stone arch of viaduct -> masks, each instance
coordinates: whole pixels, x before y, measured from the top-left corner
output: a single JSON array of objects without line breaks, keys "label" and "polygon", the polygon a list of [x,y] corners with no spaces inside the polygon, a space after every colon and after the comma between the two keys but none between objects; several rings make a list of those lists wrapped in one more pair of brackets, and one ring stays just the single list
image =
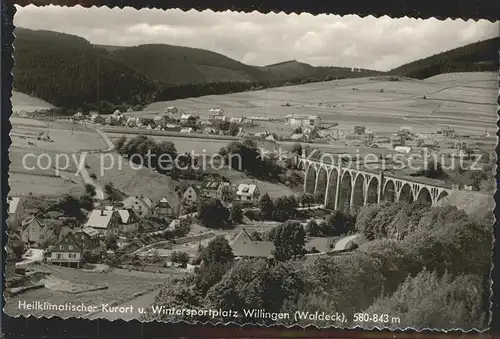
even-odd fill
[{"label": "stone arch of viaduct", "polygon": [[351,168],[347,168],[336,165],[327,164],[304,158],[298,158],[298,167],[305,171],[304,192],[314,194],[318,193],[323,194],[325,207],[337,210],[346,210],[352,207],[358,207],[374,203],[379,203],[383,201],[424,201],[434,205],[441,199],[449,195],[453,189],[421,183],[386,175],[382,173],[375,173]]}]

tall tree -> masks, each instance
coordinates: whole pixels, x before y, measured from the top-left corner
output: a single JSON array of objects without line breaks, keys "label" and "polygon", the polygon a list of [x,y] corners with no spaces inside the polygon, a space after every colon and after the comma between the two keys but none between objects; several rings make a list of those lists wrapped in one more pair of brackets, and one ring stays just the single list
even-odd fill
[{"label": "tall tree", "polygon": [[274,236],[274,243],[275,247],[274,256],[278,261],[285,261],[295,257],[299,257],[303,255],[305,251],[304,249],[305,243],[305,233],[304,229],[299,222],[293,221],[287,221],[278,227]]}]

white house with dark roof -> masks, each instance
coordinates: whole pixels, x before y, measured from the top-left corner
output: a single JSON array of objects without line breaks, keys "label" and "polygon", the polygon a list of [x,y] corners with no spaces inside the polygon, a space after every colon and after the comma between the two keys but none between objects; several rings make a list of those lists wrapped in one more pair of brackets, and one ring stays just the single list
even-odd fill
[{"label": "white house with dark roof", "polygon": [[233,251],[235,257],[240,258],[263,258],[272,259],[274,256],[273,252],[275,248],[274,243],[270,241],[257,241],[252,239],[245,229],[242,229],[240,233],[231,241],[230,245]]},{"label": "white house with dark roof", "polygon": [[83,228],[92,228],[98,231],[102,235],[106,235],[119,232],[117,227],[121,222],[119,214],[115,210],[103,209],[96,209],[91,212],[87,221]]},{"label": "white house with dark roof", "polygon": [[238,201],[242,203],[243,204],[254,204],[258,202],[260,198],[260,192],[256,184],[244,184],[244,183],[238,185],[236,193],[236,201]]},{"label": "white house with dark roof", "polygon": [[123,201],[123,208],[133,210],[136,215],[140,218],[151,216],[153,207],[152,201],[148,197],[142,196],[135,196],[129,197]]}]

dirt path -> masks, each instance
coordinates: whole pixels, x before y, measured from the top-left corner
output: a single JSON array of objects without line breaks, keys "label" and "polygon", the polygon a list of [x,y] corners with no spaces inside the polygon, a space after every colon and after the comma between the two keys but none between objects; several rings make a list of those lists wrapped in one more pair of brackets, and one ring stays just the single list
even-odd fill
[{"label": "dirt path", "polygon": [[[85,183],[93,186],[96,192],[95,197],[98,200],[105,200],[105,194],[103,188],[94,180],[90,176],[90,175],[84,165],[80,170],[81,176]],[[110,138],[104,133],[95,127],[94,129],[101,137],[106,144],[109,147],[103,150],[87,151],[82,151],[80,154],[80,163],[85,164],[86,156],[91,153],[103,153],[110,152],[114,149],[114,145]]]}]

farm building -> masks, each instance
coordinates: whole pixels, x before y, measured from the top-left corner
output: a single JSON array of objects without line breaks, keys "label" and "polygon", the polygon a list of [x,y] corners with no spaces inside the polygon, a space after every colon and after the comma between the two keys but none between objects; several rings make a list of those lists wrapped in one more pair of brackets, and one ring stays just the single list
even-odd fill
[{"label": "farm building", "polygon": [[290,126],[303,126],[303,127],[307,126],[316,127],[316,128],[320,127],[321,123],[320,119],[318,116],[296,115],[287,115],[285,118],[287,122]]},{"label": "farm building", "polygon": [[218,117],[223,117],[224,115],[224,110],[223,110],[220,108],[213,108],[209,110],[209,117],[216,119],[214,118]]}]

